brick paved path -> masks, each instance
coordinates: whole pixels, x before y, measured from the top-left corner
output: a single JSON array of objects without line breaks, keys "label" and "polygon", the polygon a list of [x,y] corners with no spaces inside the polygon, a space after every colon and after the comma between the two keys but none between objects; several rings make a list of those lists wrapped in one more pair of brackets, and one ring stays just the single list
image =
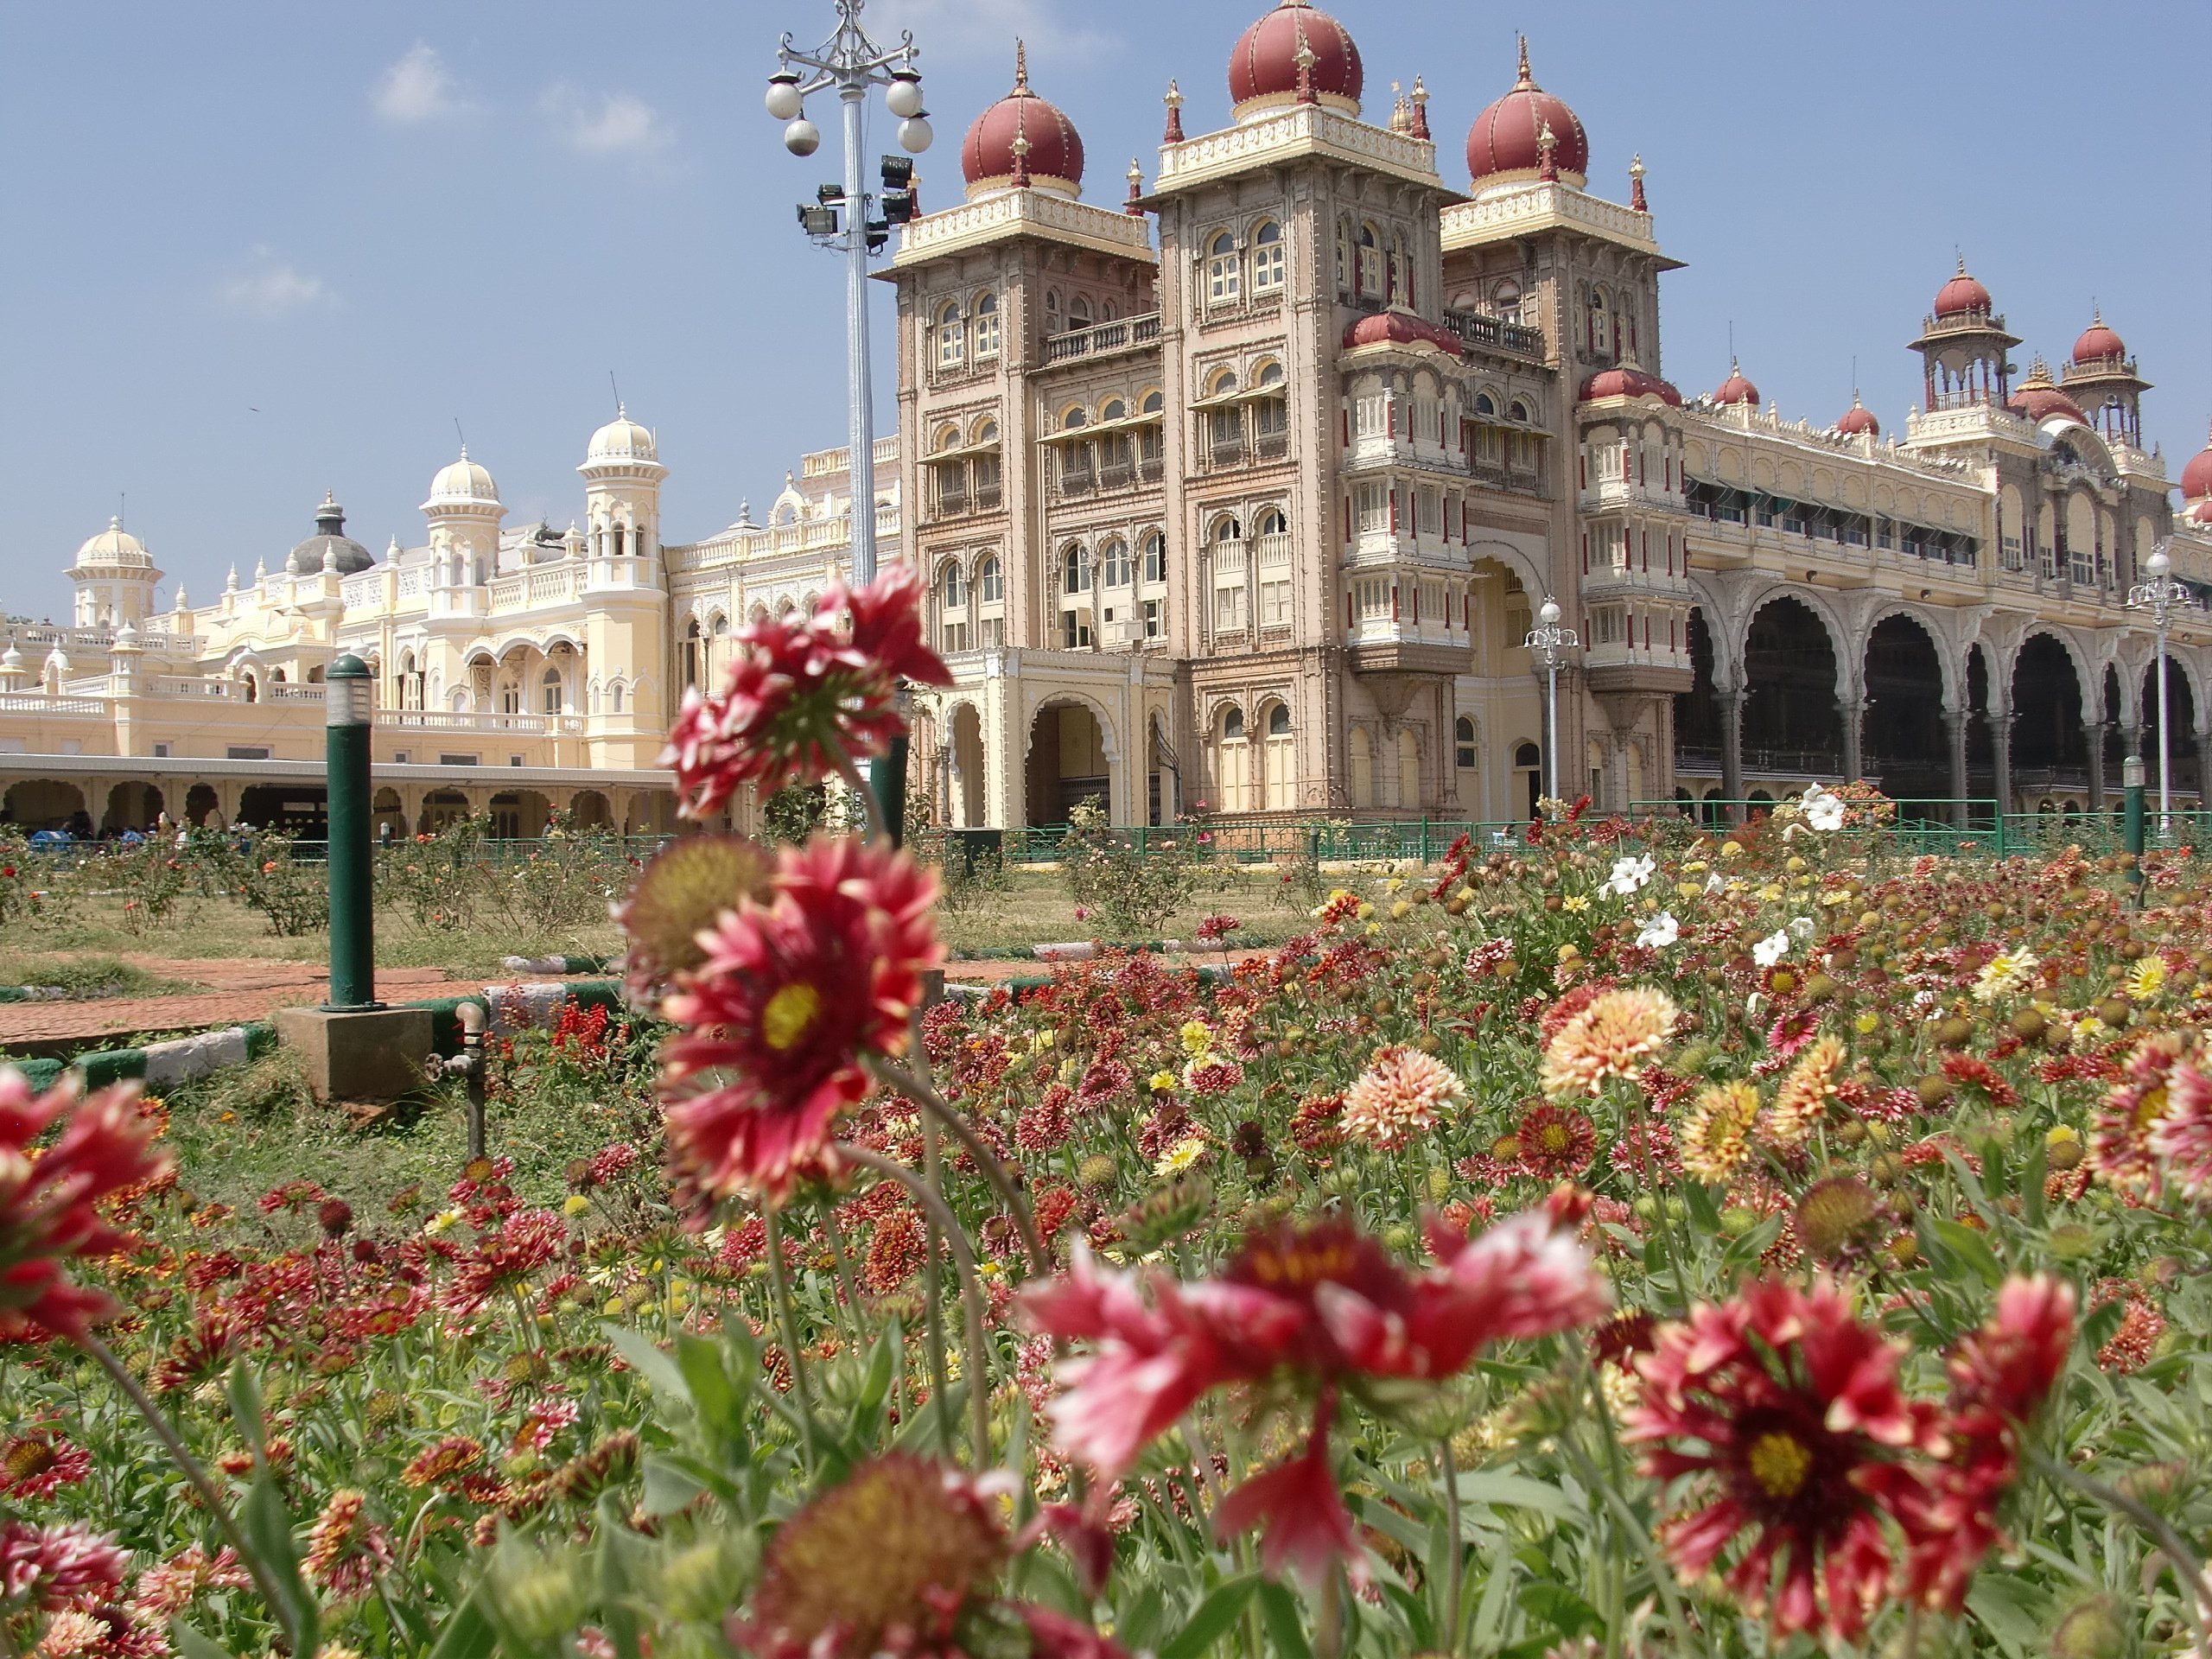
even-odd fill
[{"label": "brick paved path", "polygon": [[[188,1031],[257,1020],[279,1007],[320,1001],[327,982],[327,965],[253,959],[180,959],[140,955],[124,959],[150,973],[207,987],[206,990],[164,995],[0,1005],[0,1046],[58,1044],[139,1033]],[[480,986],[480,980],[456,980],[440,968],[379,969],[377,989],[388,1001],[410,1001],[446,995],[462,986]]]}]

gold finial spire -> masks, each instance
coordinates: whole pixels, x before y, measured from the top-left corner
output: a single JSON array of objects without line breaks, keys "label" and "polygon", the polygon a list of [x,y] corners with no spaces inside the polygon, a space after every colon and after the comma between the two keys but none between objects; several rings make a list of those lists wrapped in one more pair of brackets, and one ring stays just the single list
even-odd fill
[{"label": "gold finial spire", "polygon": [[1533,81],[1528,42],[1525,34],[1518,35],[1518,60],[1517,80],[1520,86],[1533,86]]},{"label": "gold finial spire", "polygon": [[1028,84],[1026,59],[1026,41],[1018,36],[1016,43],[1016,66],[1014,88],[1018,92],[1028,90]]}]

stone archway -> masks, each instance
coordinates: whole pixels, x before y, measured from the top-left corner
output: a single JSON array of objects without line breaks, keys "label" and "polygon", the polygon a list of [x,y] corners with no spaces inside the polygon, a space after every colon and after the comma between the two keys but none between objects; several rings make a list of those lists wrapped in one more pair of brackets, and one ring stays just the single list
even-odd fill
[{"label": "stone archway", "polygon": [[[1993,780],[2004,811],[2018,810],[2016,795],[2038,797],[2056,791],[2087,791],[2088,766],[2082,687],[2075,660],[2063,641],[2048,632],[2035,632],[2024,640],[2012,666],[2009,731],[1998,734],[2009,739],[2008,764]],[[2001,712],[1993,718],[2000,729],[2008,723]]]},{"label": "stone archway", "polygon": [[963,701],[953,707],[948,721],[950,740],[945,747],[950,827],[971,828],[982,826],[986,815],[986,759],[980,712],[973,702]]},{"label": "stone archway", "polygon": [[207,824],[211,816],[219,819],[221,800],[214,788],[206,784],[197,784],[191,786],[186,796],[183,808],[185,822],[189,825],[197,826]]},{"label": "stone archway", "polygon": [[496,839],[526,839],[542,836],[551,811],[550,804],[542,792],[533,790],[518,790],[496,792],[491,798],[492,836]]},{"label": "stone archway", "polygon": [[3,798],[7,823],[29,833],[47,829],[67,829],[86,810],[86,797],[79,786],[61,779],[25,779],[9,785]]},{"label": "stone archway", "polygon": [[165,804],[161,790],[142,780],[124,780],[111,787],[99,827],[102,836],[114,836],[130,830],[150,830]]},{"label": "stone archway", "polygon": [[[2166,693],[2170,714],[2171,747],[2167,756],[2173,792],[2202,794],[2202,766],[2196,735],[2196,700],[2190,677],[2170,652],[2166,658]],[[2154,661],[2144,668],[2140,685],[2141,742],[2148,783],[2154,797],[2158,787],[2159,739],[2158,662]]]},{"label": "stone archway", "polygon": [[1742,741],[1746,768],[1803,774],[1837,776],[1841,767],[1842,731],[1838,695],[1839,667],[1828,627],[1809,605],[1787,594],[1767,599],[1751,619],[1743,653],[1745,690]]},{"label": "stone archway", "polygon": [[408,816],[398,790],[387,786],[376,790],[372,804],[372,834],[373,842],[378,844],[406,840],[410,837]]},{"label": "stone archway", "polygon": [[1692,688],[1674,696],[1675,770],[1690,773],[1719,772],[1725,736],[1720,705],[1717,693],[1714,641],[1703,606],[1692,607],[1688,623],[1688,647],[1692,664]]},{"label": "stone archway", "polygon": [[607,796],[598,790],[584,790],[575,793],[569,806],[575,829],[602,830],[613,828],[612,809]]},{"label": "stone archway", "polygon": [[419,821],[419,832],[424,834],[435,834],[451,824],[469,817],[471,810],[467,797],[458,789],[431,790],[424,798]]},{"label": "stone archway", "polygon": [[1114,802],[1111,758],[1105,726],[1088,702],[1067,699],[1047,700],[1033,718],[1026,767],[1026,817],[1032,827],[1066,823],[1075,806],[1092,800],[1110,814]]},{"label": "stone archway", "polygon": [[1878,621],[1869,634],[1863,662],[1866,701],[1863,730],[1863,772],[1893,799],[1942,799],[1951,794],[1950,763],[1943,724],[1944,677],[1937,643],[1924,624],[1909,613],[1895,612]]}]

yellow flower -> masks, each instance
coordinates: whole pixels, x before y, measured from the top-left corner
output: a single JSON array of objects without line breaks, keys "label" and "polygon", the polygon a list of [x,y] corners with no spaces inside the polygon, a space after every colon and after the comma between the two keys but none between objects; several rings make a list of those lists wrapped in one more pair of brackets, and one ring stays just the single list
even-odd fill
[{"label": "yellow flower", "polygon": [[1154,1166],[1155,1175],[1164,1177],[1191,1168],[1205,1152],[1207,1144],[1202,1137],[1194,1135],[1183,1139],[1163,1153]]},{"label": "yellow flower", "polygon": [[1599,1092],[1607,1077],[1633,1077],[1640,1072],[1643,1058],[1663,1046],[1679,1016],[1672,999],[1655,988],[1638,986],[1605,992],[1569,1019],[1553,1037],[1542,1058],[1540,1079],[1544,1093],[1554,1098]]},{"label": "yellow flower", "polygon": [[1861,1035],[1871,1035],[1879,1029],[1882,1022],[1881,1014],[1872,1010],[1867,1010],[1859,1014],[1854,1020],[1854,1028]]},{"label": "yellow flower", "polygon": [[1988,1003],[2021,990],[2031,984],[2039,959],[2024,950],[1997,953],[1978,973],[1973,994],[1976,1000]]},{"label": "yellow flower", "polygon": [[1412,912],[1414,906],[1410,901],[1401,899],[1392,904],[1389,913],[1392,920],[1401,920]]},{"label": "yellow flower", "polygon": [[464,1218],[461,1211],[457,1209],[449,1209],[434,1214],[424,1224],[423,1232],[431,1235],[438,1235],[448,1230]]},{"label": "yellow flower", "polygon": [[1578,913],[1586,911],[1589,906],[1589,900],[1586,895],[1576,894],[1568,896],[1562,900],[1562,909],[1568,913]]},{"label": "yellow flower", "polygon": [[1703,890],[1699,884],[1687,880],[1675,884],[1675,891],[1679,898],[1684,900],[1692,900],[1698,897]]},{"label": "yellow flower", "polygon": [[1394,876],[1386,880],[1383,885],[1385,893],[1396,893],[1402,890],[1405,885],[1402,878]]},{"label": "yellow flower", "polygon": [[1762,899],[1770,902],[1779,899],[1784,896],[1784,889],[1779,883],[1770,883],[1760,889],[1759,895]]},{"label": "yellow flower", "polygon": [[1562,963],[1570,963],[1580,956],[1579,947],[1571,943],[1559,946],[1556,954],[1557,960]]},{"label": "yellow flower", "polygon": [[1375,913],[1375,907],[1371,902],[1363,900],[1359,905],[1357,913],[1359,919],[1365,920],[1371,918]]},{"label": "yellow flower", "polygon": [[590,1208],[590,1198],[581,1193],[575,1193],[565,1199],[563,1207],[564,1214],[573,1217],[586,1213]]},{"label": "yellow flower", "polygon": [[1726,1182],[1750,1156],[1749,1131],[1758,1116],[1760,1102],[1756,1086],[1747,1081],[1738,1080],[1709,1085],[1701,1090],[1682,1122],[1680,1157],[1685,1169],[1701,1181],[1717,1184]]},{"label": "yellow flower", "polygon": [[1687,863],[1682,867],[1685,874],[1696,874],[1705,873],[1708,868],[1707,861],[1702,860],[1695,860]]},{"label": "yellow flower", "polygon": [[1213,1045],[1214,1034],[1212,1028],[1204,1020],[1194,1019],[1185,1023],[1179,1029],[1179,1034],[1181,1045],[1185,1053],[1195,1058],[1211,1052]]},{"label": "yellow flower", "polygon": [[2167,972],[2163,960],[2154,956],[2147,956],[2142,959],[2126,982],[2126,992],[2131,1000],[2139,1002],[2147,1002],[2156,999],[2166,981]]},{"label": "yellow flower", "polygon": [[2079,1145],[2081,1138],[2077,1131],[2069,1126],[2060,1124],[2048,1131],[2045,1137],[2047,1146],[2055,1148],[2063,1145]]},{"label": "yellow flower", "polygon": [[1153,1073],[1147,1080],[1147,1088],[1155,1092],[1173,1091],[1179,1081],[1176,1074],[1172,1071],[1162,1069]]},{"label": "yellow flower", "polygon": [[1721,855],[1724,858],[1732,859],[1742,855],[1744,849],[1740,843],[1733,840],[1730,840],[1722,845]]}]

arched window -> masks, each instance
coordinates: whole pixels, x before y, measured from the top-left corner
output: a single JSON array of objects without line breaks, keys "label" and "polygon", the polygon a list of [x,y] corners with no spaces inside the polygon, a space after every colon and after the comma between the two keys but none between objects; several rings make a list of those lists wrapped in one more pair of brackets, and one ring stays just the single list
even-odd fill
[{"label": "arched window", "polygon": [[1284,372],[1281,363],[1272,359],[1262,364],[1255,375],[1255,385],[1261,387],[1269,387],[1281,385],[1284,378]]},{"label": "arched window", "polygon": [[702,677],[702,631],[696,618],[688,623],[681,647],[680,660],[683,682],[687,688],[698,686]]},{"label": "arched window", "polygon": [[1141,541],[1141,580],[1148,583],[1166,582],[1165,555],[1165,542],[1163,533],[1156,530],[1147,532]]},{"label": "arched window", "polygon": [[1231,705],[1223,715],[1222,736],[1224,741],[1240,741],[1245,735],[1244,717],[1240,709]]},{"label": "arched window", "polygon": [[541,680],[541,709],[547,715],[559,715],[563,710],[563,677],[557,669],[548,666]]},{"label": "arched window", "polygon": [[1604,294],[1601,290],[1593,293],[1591,302],[1589,321],[1589,346],[1594,353],[1603,356],[1611,353],[1612,328]]},{"label": "arched window", "polygon": [[1164,413],[1164,394],[1156,389],[1145,393],[1140,403],[1140,412],[1147,415]]},{"label": "arched window", "polygon": [[1510,412],[1510,419],[1524,423],[1532,423],[1534,418],[1529,407],[1525,402],[1516,399],[1511,406]]},{"label": "arched window", "polygon": [[1063,593],[1071,595],[1087,594],[1091,590],[1093,575],[1092,556],[1089,550],[1079,545],[1072,544],[1063,551]]},{"label": "arched window", "polygon": [[1207,270],[1207,296],[1209,304],[1231,303],[1239,297],[1241,291],[1241,261],[1234,237],[1225,230],[1216,234],[1209,243]]},{"label": "arched window", "polygon": [[1237,386],[1237,378],[1233,370],[1223,368],[1215,372],[1207,381],[1206,394],[1208,397],[1220,397],[1234,392]]},{"label": "arched window", "polygon": [[967,581],[963,568],[957,559],[950,559],[945,562],[941,580],[942,603],[948,610],[957,610],[964,607],[968,601]]},{"label": "arched window", "polygon": [[1069,307],[1069,326],[1071,330],[1082,329],[1089,327],[1091,320],[1091,306],[1087,296],[1079,294],[1071,297]]},{"label": "arched window", "polygon": [[995,294],[986,292],[976,300],[975,354],[979,359],[996,358],[1001,349],[1001,322]]},{"label": "arched window", "polygon": [[499,696],[500,713],[512,715],[523,713],[523,690],[519,681],[503,681],[499,686]]},{"label": "arched window", "polygon": [[1243,540],[1243,529],[1238,520],[1232,516],[1224,515],[1214,526],[1212,539],[1217,543],[1235,543]]},{"label": "arched window", "polygon": [[1060,427],[1065,430],[1080,428],[1088,424],[1089,417],[1086,410],[1078,406],[1068,410],[1063,416]]},{"label": "arched window", "polygon": [[1522,290],[1517,282],[1509,278],[1498,283],[1492,293],[1492,308],[1496,315],[1506,321],[1517,322],[1522,320]]},{"label": "arched window", "polygon": [[1109,590],[1130,585],[1132,572],[1128,547],[1125,541],[1117,537],[1108,539],[1101,550],[1100,584]]},{"label": "arched window", "polygon": [[1265,712],[1263,728],[1265,735],[1261,769],[1261,798],[1257,804],[1268,810],[1288,810],[1296,804],[1295,754],[1289,710],[1282,702],[1271,702]]},{"label": "arched window", "polygon": [[1461,715],[1455,721],[1455,764],[1459,770],[1473,770],[1477,764],[1477,744],[1475,723],[1471,716]]},{"label": "arched window", "polygon": [[1496,403],[1488,392],[1481,392],[1476,396],[1473,404],[1474,413],[1480,416],[1494,416],[1497,411]]},{"label": "arched window", "polygon": [[1351,260],[1351,238],[1349,220],[1340,219],[1337,231],[1336,245],[1336,275],[1337,285],[1340,291],[1349,293],[1354,286]]},{"label": "arched window", "polygon": [[1287,706],[1279,702],[1271,707],[1268,724],[1268,734],[1271,739],[1289,736],[1291,730],[1291,721]]},{"label": "arched window", "polygon": [[963,362],[964,355],[965,334],[957,302],[947,302],[939,311],[938,318],[938,356],[940,367],[955,367]]},{"label": "arched window", "polygon": [[1358,291],[1364,296],[1379,297],[1383,290],[1383,261],[1377,233],[1373,225],[1362,225],[1358,233],[1357,241]]},{"label": "arched window", "polygon": [[1409,306],[1414,302],[1410,262],[1402,234],[1394,233],[1391,241],[1389,284],[1390,297],[1394,302]]},{"label": "arched window", "polygon": [[624,713],[626,688],[620,681],[617,680],[612,683],[609,689],[608,699],[610,712],[615,714]]},{"label": "arched window", "polygon": [[1272,219],[1260,223],[1253,235],[1254,252],[1252,287],[1255,294],[1274,292],[1281,289],[1285,280],[1285,252],[1281,226]]},{"label": "arched window", "polygon": [[1541,763],[1541,753],[1538,745],[1532,741],[1523,741],[1516,746],[1514,763],[1516,768],[1539,768]]},{"label": "arched window", "polygon": [[984,556],[978,569],[977,583],[980,603],[995,604],[1001,602],[1003,598],[1002,569],[1000,559],[995,554]]},{"label": "arched window", "polygon": [[1255,521],[1254,532],[1255,536],[1262,537],[1284,533],[1287,530],[1287,524],[1283,515],[1278,509],[1270,507],[1261,510]]},{"label": "arched window", "polygon": [[1117,397],[1107,400],[1100,409],[1100,419],[1105,422],[1118,422],[1127,418],[1128,408],[1126,402]]}]

